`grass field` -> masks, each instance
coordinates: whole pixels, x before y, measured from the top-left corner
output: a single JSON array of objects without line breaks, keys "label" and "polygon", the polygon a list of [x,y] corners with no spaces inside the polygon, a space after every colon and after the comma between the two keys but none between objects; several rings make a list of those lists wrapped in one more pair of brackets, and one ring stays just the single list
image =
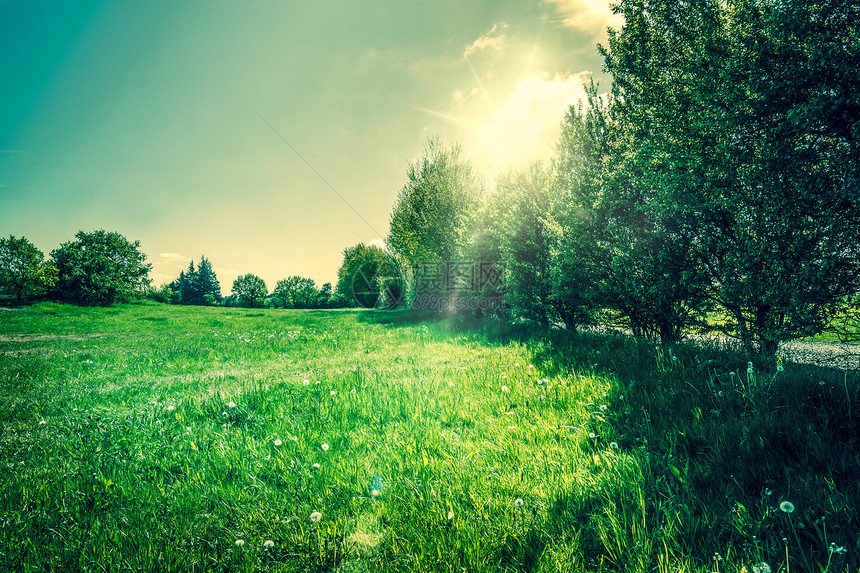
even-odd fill
[{"label": "grass field", "polygon": [[0,314],[0,571],[632,571],[860,571],[860,424],[857,380],[843,373],[792,364],[762,365],[720,348],[662,348],[620,336],[535,331],[492,324],[467,327],[394,313],[169,307],[149,304],[92,309],[43,304]]}]

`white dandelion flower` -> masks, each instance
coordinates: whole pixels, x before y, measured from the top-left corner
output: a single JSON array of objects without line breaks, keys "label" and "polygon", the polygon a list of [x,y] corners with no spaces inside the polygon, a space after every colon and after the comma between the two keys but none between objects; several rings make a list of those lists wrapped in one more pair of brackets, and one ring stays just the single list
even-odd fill
[{"label": "white dandelion flower", "polygon": [[47,422],[44,420],[40,420],[38,424],[41,425],[45,425]]},{"label": "white dandelion flower", "polygon": [[447,515],[447,519],[449,520],[453,520],[454,516],[454,515],[453,511],[449,511]]},{"label": "white dandelion flower", "polygon": [[306,379],[302,382],[304,386],[306,386],[310,385],[310,381],[307,379]]},{"label": "white dandelion flower", "polygon": [[353,395],[357,394],[356,393],[356,389],[354,388],[352,389],[351,389],[350,393]]},{"label": "white dandelion flower", "polygon": [[509,390],[507,386],[506,385],[502,385],[504,386],[501,386],[501,390],[503,393],[507,393]]},{"label": "white dandelion flower", "polygon": [[241,539],[237,539],[235,542],[235,546],[240,548],[244,546],[245,542],[245,541]]},{"label": "white dandelion flower", "polygon": [[600,408],[601,411],[606,411],[608,408],[608,406],[606,405],[601,405]]},{"label": "white dandelion flower", "polygon": [[518,507],[523,507],[524,503],[524,502],[521,498],[517,498],[514,502],[514,506],[520,508]]},{"label": "white dandelion flower", "polygon": [[271,540],[266,540],[263,544],[264,549],[268,550],[274,547],[274,542]]},{"label": "white dandelion flower", "polygon": [[456,385],[452,382],[449,382],[448,385],[449,387],[453,387]]},{"label": "white dandelion flower", "polygon": [[237,408],[235,402],[231,401],[228,404],[228,408],[231,409]]},{"label": "white dandelion flower", "polygon": [[777,368],[777,372],[782,372],[784,371],[784,367],[782,365],[778,365]]},{"label": "white dandelion flower", "polygon": [[322,514],[317,511],[315,511],[310,514],[310,521],[313,523],[317,523],[322,518]]},{"label": "white dandelion flower", "polygon": [[329,449],[329,445],[326,443],[321,444],[321,446],[322,450],[327,452]]},{"label": "white dandelion flower", "polygon": [[790,513],[794,512],[795,508],[794,504],[792,502],[788,501],[782,501],[779,506],[780,510],[784,512],[785,513]]},{"label": "white dandelion flower", "polygon": [[278,439],[275,439],[273,443],[274,443],[275,446],[281,446],[282,444],[282,440]]},{"label": "white dandelion flower", "polygon": [[769,564],[765,562],[760,562],[752,565],[752,573],[772,573],[772,570]]},{"label": "white dandelion flower", "polygon": [[172,405],[168,405],[166,408],[167,411],[169,412],[174,410],[176,408]]},{"label": "white dandelion flower", "polygon": [[618,443],[613,441],[612,443],[611,441],[609,445],[610,449],[616,450],[619,449]]},{"label": "white dandelion flower", "polygon": [[330,392],[330,396],[333,397],[338,393],[334,390],[331,390]]},{"label": "white dandelion flower", "polygon": [[535,368],[533,364],[529,364],[528,367],[528,369],[533,369]]},{"label": "white dandelion flower", "polygon": [[588,436],[591,440],[592,439],[596,438],[596,434],[593,432],[589,432]]},{"label": "white dandelion flower", "polygon": [[514,365],[515,367],[519,367],[520,365],[520,363],[519,362],[515,362]]},{"label": "white dandelion flower", "polygon": [[320,464],[318,463],[314,463],[312,466],[313,468],[317,470],[320,469]]}]

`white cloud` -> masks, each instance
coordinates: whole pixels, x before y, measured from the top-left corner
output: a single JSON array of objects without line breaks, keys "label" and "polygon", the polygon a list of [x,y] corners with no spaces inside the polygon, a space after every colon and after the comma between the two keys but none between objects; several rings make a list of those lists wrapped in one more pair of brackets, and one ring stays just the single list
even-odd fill
[{"label": "white cloud", "polygon": [[612,13],[611,0],[544,0],[554,5],[560,17],[560,22],[564,25],[591,34],[597,38],[605,39],[607,26],[618,30],[623,24],[623,17]]},{"label": "white cloud", "polygon": [[507,43],[507,37],[501,32],[509,27],[506,23],[502,22],[496,24],[486,33],[481,36],[465,49],[464,54],[464,58],[468,58],[472,54],[476,52],[482,51],[488,48],[498,50],[503,50]]},{"label": "white cloud", "polygon": [[176,253],[161,253],[159,256],[159,263],[166,264],[181,264],[190,262],[192,258]]},{"label": "white cloud", "polygon": [[586,72],[569,75],[556,74],[552,79],[547,73],[532,73],[521,77],[505,102],[498,108],[479,134],[480,154],[495,172],[510,166],[520,166],[531,161],[548,159],[560,133],[560,125],[569,107],[586,98],[584,84],[590,75]]}]

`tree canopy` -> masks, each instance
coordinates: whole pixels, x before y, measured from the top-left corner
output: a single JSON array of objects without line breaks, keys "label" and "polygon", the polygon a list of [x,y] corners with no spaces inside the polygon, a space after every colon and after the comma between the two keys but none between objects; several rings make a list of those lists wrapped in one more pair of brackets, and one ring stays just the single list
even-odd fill
[{"label": "tree canopy", "polygon": [[151,266],[146,262],[146,255],[140,251],[140,241],[131,242],[119,233],[98,230],[91,232],[79,231],[75,236],[77,240],[64,243],[50,254],[58,273],[56,292],[61,299],[79,304],[106,306],[119,302],[126,302],[142,297],[150,283],[148,276]]},{"label": "tree canopy", "polygon": [[7,238],[0,238],[0,289],[14,295],[16,302],[20,304],[26,299],[43,295],[49,289],[54,286],[57,279],[57,269],[51,264],[45,262],[43,253],[24,237],[17,238],[11,235]]}]

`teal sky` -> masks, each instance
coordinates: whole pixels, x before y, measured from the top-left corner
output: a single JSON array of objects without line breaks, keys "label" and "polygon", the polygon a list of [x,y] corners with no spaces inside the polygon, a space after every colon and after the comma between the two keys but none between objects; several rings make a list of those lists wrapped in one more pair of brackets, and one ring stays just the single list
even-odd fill
[{"label": "teal sky", "polygon": [[80,230],[106,229],[139,241],[153,267],[155,285],[171,280],[202,253],[213,262],[225,295],[238,274],[253,273],[263,277],[270,291],[277,280],[296,274],[334,283],[344,247],[386,236],[390,210],[405,179],[408,162],[417,158],[430,135],[460,144],[490,186],[499,170],[548,157],[567,104],[575,104],[590,73],[607,88],[595,46],[612,22],[607,3],[597,0],[490,0],[254,1],[52,1],[0,2],[0,236],[26,236],[47,255]]}]

